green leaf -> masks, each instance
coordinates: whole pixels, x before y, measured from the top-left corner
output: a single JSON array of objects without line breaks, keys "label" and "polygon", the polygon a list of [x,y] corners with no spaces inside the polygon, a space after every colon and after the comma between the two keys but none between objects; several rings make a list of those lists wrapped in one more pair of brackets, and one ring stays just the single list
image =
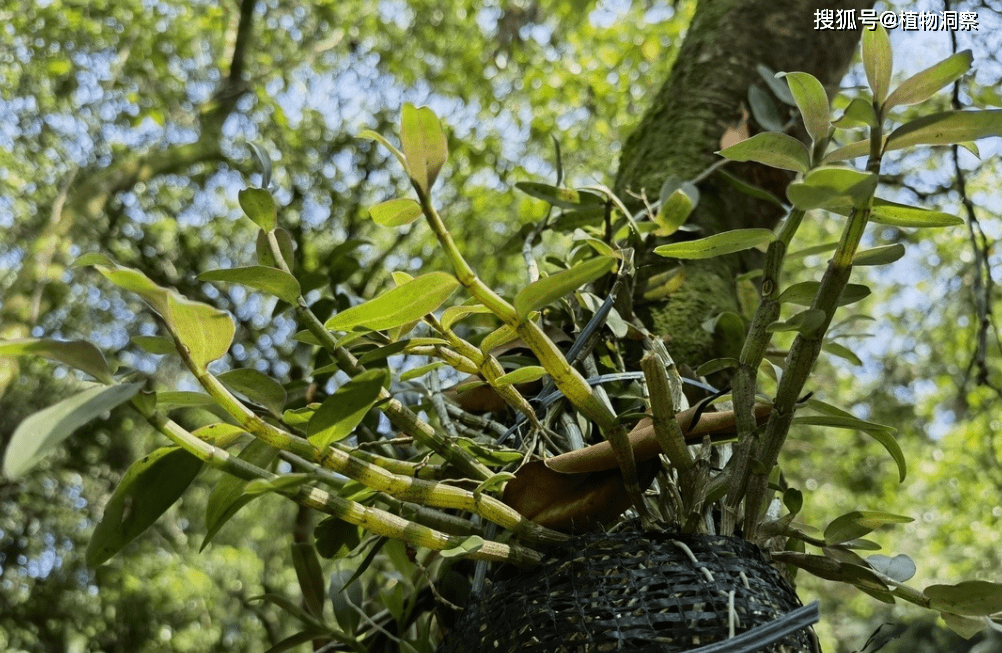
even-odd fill
[{"label": "green leaf", "polygon": [[79,260],[92,265],[110,281],[121,288],[138,294],[162,317],[169,331],[186,347],[197,371],[204,371],[208,363],[224,355],[228,349],[235,332],[235,327],[228,314],[209,305],[188,300],[174,291],[160,287],[139,271],[117,266],[105,257],[100,263],[92,257],[83,257]]},{"label": "green leaf", "polygon": [[270,192],[263,188],[250,188],[239,191],[238,196],[238,201],[246,216],[265,231],[269,231],[275,228],[277,221],[277,208]]},{"label": "green leaf", "polygon": [[407,161],[408,169],[411,179],[427,194],[434,184],[441,169],[448,157],[448,148],[446,138],[438,119],[432,110],[426,106],[418,108],[408,102],[402,108],[401,129],[402,150]]},{"label": "green leaf", "polygon": [[822,349],[827,352],[848,361],[852,364],[859,367],[863,365],[862,361],[853,351],[841,344],[833,342],[827,342],[823,344]]},{"label": "green leaf", "polygon": [[503,325],[485,336],[481,341],[479,348],[485,355],[491,352],[495,349],[516,339],[518,335],[514,329],[507,325]]},{"label": "green leaf", "polygon": [[515,187],[529,195],[545,201],[553,206],[569,209],[589,209],[601,207],[606,202],[599,196],[589,192],[562,188],[535,182],[517,182]]},{"label": "green leaf", "polygon": [[174,342],[171,338],[164,336],[133,336],[130,340],[149,353],[157,355],[169,355],[178,353]]},{"label": "green leaf", "polygon": [[718,358],[705,362],[697,369],[696,373],[698,377],[708,376],[719,371],[727,369],[736,368],[740,365],[740,361],[735,358]]},{"label": "green leaf", "polygon": [[382,370],[369,370],[355,377],[339,388],[325,400],[309,421],[308,430],[308,439],[317,449],[322,451],[333,442],[339,441],[349,436],[371,407],[375,404],[386,379],[386,373]]},{"label": "green leaf", "polygon": [[799,513],[803,506],[803,493],[799,490],[795,488],[788,488],[784,491],[783,498],[783,503],[791,514],[795,515]]},{"label": "green leaf", "polygon": [[834,519],[826,528],[824,534],[825,542],[830,545],[837,544],[861,537],[886,524],[905,523],[915,521],[910,517],[876,511],[854,511]]},{"label": "green leaf", "polygon": [[[328,596],[331,600],[335,618],[339,626],[346,632],[353,635],[357,630],[361,617],[360,612],[355,608],[360,608],[364,598],[362,585],[353,581],[358,574],[354,569],[347,566],[343,567],[340,566],[331,573],[328,589]],[[338,565],[344,564],[343,559]]]},{"label": "green leaf", "polygon": [[237,283],[253,288],[277,297],[295,306],[301,293],[300,284],[294,276],[282,270],[268,266],[249,266],[235,268],[206,271],[198,275],[198,279],[204,281],[221,281]]},{"label": "green leaf", "polygon": [[947,145],[977,140],[982,138],[1002,136],[1002,109],[977,111],[950,111],[922,117],[907,123],[893,131],[888,137],[885,150],[890,151],[918,145]]},{"label": "green leaf", "polygon": [[29,338],[16,340],[0,341],[0,356],[21,356],[31,354],[39,355],[87,373],[106,385],[110,385],[115,382],[107,363],[101,351],[91,343],[83,341],[61,341],[46,339]]},{"label": "green leaf", "polygon": [[368,330],[378,331],[393,328],[419,319],[437,309],[455,290],[459,284],[458,280],[450,274],[443,272],[432,272],[416,278],[386,292],[369,301],[341,312],[329,319],[325,326],[331,331],[348,331],[356,327],[363,327]]},{"label": "green leaf", "polygon": [[332,516],[321,521],[314,529],[314,534],[317,550],[320,556],[328,559],[344,557],[359,545],[361,541],[362,530],[357,526]]},{"label": "green leaf", "polygon": [[[807,306],[811,306],[821,283],[815,281],[807,281],[791,285],[778,298],[779,303],[789,303]],[[862,300],[871,293],[870,289],[865,285],[849,283],[844,289],[837,305],[844,306]]]},{"label": "green leaf", "polygon": [[762,79],[777,98],[784,103],[792,107],[796,105],[796,101],[790,92],[789,86],[776,76],[776,72],[767,66],[760,64],[755,68]]},{"label": "green leaf", "polygon": [[867,557],[866,560],[874,569],[896,581],[903,583],[911,579],[916,572],[916,566],[913,560],[907,555],[901,554],[891,557],[880,554],[876,554]]},{"label": "green leaf", "polygon": [[959,217],[943,212],[905,205],[879,198],[875,198],[871,208],[870,221],[875,223],[898,227],[907,227],[922,228],[956,226],[963,225],[963,220]]},{"label": "green leaf", "polygon": [[479,550],[484,546],[485,542],[480,536],[470,536],[464,540],[461,544],[453,548],[440,551],[440,556],[444,558],[461,557],[474,553]]},{"label": "green leaf", "polygon": [[963,616],[971,616],[978,617],[991,615],[1002,611],[1002,583],[979,580],[973,580],[951,585],[938,584],[927,587],[924,591],[925,596],[931,600],[930,608]]},{"label": "green leaf", "polygon": [[915,104],[924,101],[941,89],[957,80],[971,69],[973,58],[971,50],[964,50],[914,75],[905,81],[888,97],[883,109],[885,113],[894,106]]},{"label": "green leaf", "polygon": [[755,161],[773,167],[805,173],[810,169],[810,155],[808,149],[802,142],[791,136],[785,134],[773,132],[764,132],[719,151],[716,153],[731,160],[738,161]]},{"label": "green leaf", "polygon": [[441,315],[440,322],[443,328],[447,330],[464,317],[471,314],[482,314],[491,313],[490,308],[478,303],[465,303],[458,306],[453,306],[445,309]]},{"label": "green leaf", "polygon": [[177,447],[163,447],[144,457],[130,466],[106,506],[103,517],[94,530],[86,552],[87,566],[95,567],[105,562],[148,528],[168,509],[178,500],[202,468],[203,462],[186,451]]},{"label": "green leaf", "polygon": [[895,243],[891,245],[878,247],[857,252],[854,256],[852,262],[852,266],[867,266],[884,265],[892,263],[903,257],[905,253],[904,245],[900,243]]},{"label": "green leaf", "polygon": [[679,180],[670,176],[662,186],[660,197],[660,204],[653,220],[659,227],[654,233],[659,236],[668,236],[676,232],[686,220],[699,202],[700,196],[698,189],[692,182]]},{"label": "green leaf", "polygon": [[547,371],[542,366],[526,366],[503,375],[497,379],[496,385],[500,386],[533,382],[547,375]]},{"label": "green leaf", "polygon": [[[850,143],[827,153],[823,158],[822,163],[827,164],[868,155],[870,154],[870,147],[871,143],[869,139],[865,139]],[[883,141],[886,143],[886,136]]]},{"label": "green leaf", "polygon": [[514,307],[519,316],[524,319],[528,314],[547,305],[582,286],[599,278],[614,269],[617,265],[617,260],[613,258],[600,257],[589,260],[574,267],[541,279],[531,284],[519,292],[513,302]]},{"label": "green leaf", "polygon": [[[862,99],[856,98],[851,101],[842,114],[837,120],[833,122],[834,126],[841,129],[851,129],[861,127],[875,127],[878,123],[878,119],[872,103]],[[867,143],[870,141],[861,141]]]},{"label": "green leaf", "polygon": [[316,550],[310,542],[293,542],[291,553],[294,567],[307,611],[318,619],[322,617],[327,588]]},{"label": "green leaf", "polygon": [[281,415],[283,411],[287,397],[286,391],[281,384],[267,375],[255,369],[249,368],[231,370],[218,375],[218,379],[232,390],[240,393],[252,401],[260,404],[277,415]]},{"label": "green leaf", "polygon": [[825,91],[822,85],[814,76],[804,72],[793,72],[791,73],[779,73],[776,77],[785,77],[789,85],[790,90],[802,115],[807,132],[815,143],[828,137],[830,118],[829,102]]},{"label": "green leaf", "polygon": [[156,404],[162,410],[178,407],[190,407],[212,405],[214,401],[211,396],[203,392],[183,391],[164,391],[156,393]]},{"label": "green leaf", "polygon": [[864,29],[862,33],[862,48],[864,69],[870,87],[873,93],[875,105],[879,106],[883,104],[888,92],[892,70],[892,52],[888,35],[884,27],[878,24],[875,29]]},{"label": "green leaf", "polygon": [[778,110],[773,97],[758,84],[754,83],[748,87],[748,103],[753,119],[761,126],[763,131],[780,132],[784,131],[784,122]]},{"label": "green leaf", "polygon": [[824,209],[849,205],[859,208],[866,205],[877,187],[878,178],[875,174],[844,167],[821,167],[813,170],[805,176],[802,181],[791,183],[787,188],[787,196],[794,205],[801,210]]},{"label": "green leaf", "polygon": [[730,174],[724,169],[718,169],[716,175],[721,178],[738,191],[755,198],[785,209],[785,205],[780,199],[770,192],[760,187],[749,183]]},{"label": "green leaf", "polygon": [[434,370],[447,365],[442,361],[435,361],[435,362],[409,370],[400,374],[400,381],[403,382],[418,378]]},{"label": "green leaf", "polygon": [[947,612],[942,612],[941,615],[947,626],[953,631],[965,639],[969,639],[986,628],[987,624],[983,618],[977,618],[965,617]]},{"label": "green leaf", "polygon": [[408,198],[399,198],[385,201],[369,209],[369,216],[378,224],[385,227],[394,227],[403,226],[411,223],[422,215],[421,207],[415,200]]},{"label": "green leaf", "polygon": [[776,239],[776,235],[769,229],[752,228],[732,230],[697,240],[674,243],[659,246],[654,250],[656,254],[666,257],[682,259],[707,259],[753,248]]},{"label": "green leaf", "polygon": [[[249,481],[226,473],[215,485],[207,500],[205,521],[206,533],[199,551],[206,547],[224,525],[245,505],[254,499],[256,495],[246,495],[244,489]],[[260,440],[254,439],[241,452],[238,458],[266,470],[278,455],[278,450]]]},{"label": "green leaf", "polygon": [[3,471],[7,478],[13,480],[23,475],[51,450],[68,437],[74,430],[133,397],[143,385],[139,383],[92,387],[27,417],[18,425],[11,437],[5,453]]},{"label": "green leaf", "polygon": [[799,312],[794,315],[788,320],[784,322],[777,322],[767,325],[767,332],[782,332],[795,331],[809,337],[815,335],[823,324],[825,320],[826,315],[823,310],[810,308]]}]

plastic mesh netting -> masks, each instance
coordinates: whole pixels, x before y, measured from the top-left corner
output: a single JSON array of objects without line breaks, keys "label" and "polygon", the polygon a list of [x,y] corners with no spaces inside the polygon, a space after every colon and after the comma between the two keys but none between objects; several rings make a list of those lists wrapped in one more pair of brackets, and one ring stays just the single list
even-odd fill
[{"label": "plastic mesh netting", "polygon": [[[778,571],[767,562],[761,550],[740,538],[712,536],[687,536],[629,530],[609,534],[599,533],[576,536],[567,547],[553,553],[542,565],[491,585],[481,596],[473,597],[455,626],[439,649],[439,653],[538,652],[542,653],[571,652],[578,653],[623,650],[631,653],[688,651],[729,638],[729,615],[736,616],[735,635],[772,621],[802,606],[794,591]],[[762,651],[813,651],[807,632],[799,631]]]}]

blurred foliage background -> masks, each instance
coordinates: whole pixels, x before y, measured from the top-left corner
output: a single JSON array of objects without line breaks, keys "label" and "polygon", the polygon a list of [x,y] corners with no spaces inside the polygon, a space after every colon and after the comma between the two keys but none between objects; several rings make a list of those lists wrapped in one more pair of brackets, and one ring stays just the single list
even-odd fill
[{"label": "blurred foliage background", "polygon": [[[669,70],[694,9],[694,1],[567,0],[548,4],[526,0],[323,2],[160,0],[4,2],[0,7],[0,294],[0,335],[87,339],[106,349],[127,349],[126,363],[184,387],[182,370],[129,344],[130,335],[152,335],[158,327],[137,301],[69,265],[81,253],[101,251],[190,296],[229,310],[238,321],[238,340],[225,364],[256,368],[282,379],[294,378],[308,352],[289,338],[296,326],[263,298],[233,285],[223,292],[194,279],[203,270],[251,263],[254,233],[235,203],[238,189],[260,180],[248,142],[261,144],[276,162],[275,187],[282,221],[297,243],[304,287],[330,287],[340,306],[384,288],[390,271],[442,267],[430,234],[416,225],[399,233],[373,228],[364,211],[405,187],[404,176],[377,147],[354,136],[363,128],[390,133],[404,101],[430,105],[449,128],[451,154],[438,197],[458,242],[484,279],[501,289],[523,280],[520,229],[543,218],[546,206],[512,190],[515,181],[556,181],[553,137],[559,140],[566,184],[613,183],[622,142]],[[796,486],[811,490],[806,517],[820,523],[854,508],[870,508],[916,516],[916,522],[878,534],[887,554],[907,553],[919,563],[920,585],[974,578],[1002,580],[1002,361],[996,317],[1002,234],[999,143],[988,142],[977,159],[965,151],[930,150],[887,158],[888,181],[903,200],[962,215],[970,225],[930,236],[886,228],[872,238],[909,245],[905,259],[868,276],[875,293],[862,309],[876,320],[853,323],[842,341],[860,360],[823,359],[814,392],[873,421],[894,425],[911,466],[902,486],[880,445],[847,431],[805,431],[792,443],[784,467]],[[252,503],[200,554],[205,498],[216,477],[209,473],[148,533],[99,570],[85,568],[82,551],[112,489],[128,464],[153,447],[153,434],[126,409],[84,428],[24,480],[0,483],[0,649],[11,651],[260,651],[294,631],[280,610],[248,598],[270,591],[298,594],[288,548],[300,514],[273,498]],[[802,598],[823,598],[822,642],[829,651],[855,651],[879,624],[890,621],[907,626],[888,651],[1001,650],[997,639],[963,644],[924,613],[804,579]],[[984,0],[950,8],[979,12],[980,30],[955,34],[958,49],[973,48],[975,73],[961,83],[958,99],[963,106],[1000,107],[1000,2]],[[76,376],[46,363],[21,364],[0,403],[0,442],[5,442],[21,419],[69,393]],[[950,54],[950,35],[895,32],[891,33],[902,78]],[[838,225],[819,220],[807,227],[803,246],[835,239]],[[255,21],[251,40],[239,39],[241,17]],[[854,66],[842,87],[862,86],[862,71]],[[902,1],[888,8],[942,10]],[[558,235],[548,234],[542,248],[559,247]]]}]

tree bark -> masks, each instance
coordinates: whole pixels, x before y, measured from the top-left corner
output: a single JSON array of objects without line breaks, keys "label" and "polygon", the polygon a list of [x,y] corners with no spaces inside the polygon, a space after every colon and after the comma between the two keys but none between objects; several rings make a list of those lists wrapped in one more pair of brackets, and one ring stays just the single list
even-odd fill
[{"label": "tree bark", "polygon": [[[624,145],[614,190],[634,209],[640,209],[642,196],[655,201],[666,179],[691,180],[716,161],[722,135],[747,112],[749,86],[763,81],[756,67],[763,64],[775,71],[807,71],[819,79],[832,97],[854,56],[862,31],[814,30],[816,9],[858,10],[872,7],[874,0],[702,0],[669,77],[657,94],[641,121]],[[637,310],[652,331],[664,337],[675,360],[695,367],[734,348],[734,343],[721,342],[699,325],[724,311],[739,312],[735,275],[757,263],[757,256],[744,254],[686,263],[684,285],[666,301],[638,304]],[[687,224],[698,227],[697,238],[728,230],[752,227],[774,228],[783,216],[776,206],[741,193],[714,174],[698,185],[702,199]],[[730,164],[727,171],[782,198],[793,174],[763,166]],[[642,280],[672,265],[667,260],[649,253],[641,257]],[[666,241],[650,241],[651,248]]]}]

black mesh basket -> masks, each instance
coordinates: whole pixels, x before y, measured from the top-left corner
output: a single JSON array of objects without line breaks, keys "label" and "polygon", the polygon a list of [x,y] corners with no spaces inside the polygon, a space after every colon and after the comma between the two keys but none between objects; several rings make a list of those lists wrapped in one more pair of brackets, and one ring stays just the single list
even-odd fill
[{"label": "black mesh basket", "polygon": [[[539,566],[491,585],[483,594],[473,597],[439,649],[439,653],[537,652],[541,653],[621,651],[661,653],[691,651],[715,643],[730,641],[732,620],[734,635],[759,636],[765,627],[802,606],[793,589],[757,547],[740,538],[716,536],[688,536],[627,530],[610,534],[598,533],[576,536],[567,547],[556,551]],[[802,628],[786,636],[762,639],[772,644],[741,649],[794,653],[816,651],[809,630]],[[738,650],[724,644],[720,651]]]}]

